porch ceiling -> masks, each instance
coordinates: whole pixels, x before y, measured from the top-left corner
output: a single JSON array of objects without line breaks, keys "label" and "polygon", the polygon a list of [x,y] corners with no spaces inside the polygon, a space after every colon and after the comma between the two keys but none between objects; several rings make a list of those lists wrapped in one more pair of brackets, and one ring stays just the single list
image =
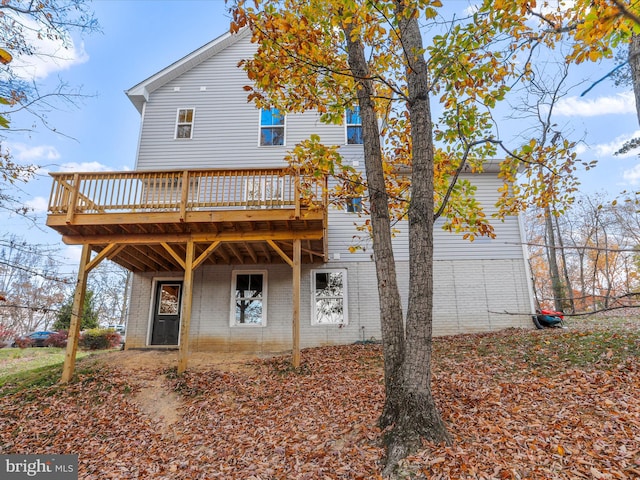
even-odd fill
[{"label": "porch ceiling", "polygon": [[205,255],[199,265],[230,264],[270,264],[285,263],[282,253],[291,259],[293,255],[293,240],[298,237],[302,242],[302,263],[318,263],[323,261],[326,254],[323,212],[306,212],[300,219],[296,219],[293,211],[286,209],[245,211],[225,211],[224,215],[201,212],[197,215],[188,215],[184,222],[173,218],[176,213],[130,214],[76,214],[72,223],[67,223],[65,215],[49,215],[47,225],[60,233],[67,244],[90,244],[93,251],[99,253],[109,246],[113,246],[107,255],[109,259],[129,270],[137,272],[164,271],[180,271],[184,269],[179,259],[185,259],[187,241],[194,240],[195,259]]}]

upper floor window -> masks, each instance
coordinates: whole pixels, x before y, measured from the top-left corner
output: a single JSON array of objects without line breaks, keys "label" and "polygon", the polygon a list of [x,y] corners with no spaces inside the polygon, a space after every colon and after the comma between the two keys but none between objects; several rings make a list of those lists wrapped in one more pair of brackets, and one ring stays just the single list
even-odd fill
[{"label": "upper floor window", "polygon": [[346,116],[346,132],[347,144],[363,144],[362,129],[362,123],[360,113],[360,106],[354,106],[346,109],[345,118]]},{"label": "upper floor window", "polygon": [[175,138],[180,139],[192,139],[194,116],[194,109],[178,109],[176,123]]},{"label": "upper floor window", "polygon": [[312,324],[318,325],[335,324],[339,325],[347,323],[346,278],[346,270],[342,269],[337,269],[333,270],[312,270],[312,288],[313,296],[312,307],[313,311],[312,318]]},{"label": "upper floor window", "polygon": [[363,211],[362,198],[360,197],[351,197],[346,200],[346,211],[350,213],[360,213]]},{"label": "upper floor window", "polygon": [[260,119],[260,146],[273,146],[284,145],[285,133],[285,117],[281,114],[279,110],[275,108],[269,109],[262,109]]}]

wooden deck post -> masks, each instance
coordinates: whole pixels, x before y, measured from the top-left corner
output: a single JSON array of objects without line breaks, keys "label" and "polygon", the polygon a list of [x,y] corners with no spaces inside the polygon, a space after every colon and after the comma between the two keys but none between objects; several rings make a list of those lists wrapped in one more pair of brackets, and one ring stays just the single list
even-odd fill
[{"label": "wooden deck post", "polygon": [[300,174],[300,170],[296,168],[296,172],[294,182],[294,196],[295,204],[294,202],[295,214],[295,218],[299,220],[301,213],[301,195]]},{"label": "wooden deck post", "polygon": [[187,367],[189,350],[189,335],[192,305],[193,289],[193,272],[194,250],[194,242],[191,238],[187,243],[185,265],[181,318],[179,350],[178,355],[178,359],[177,374],[183,374]]},{"label": "wooden deck post", "polygon": [[81,319],[83,311],[87,283],[88,267],[91,255],[91,248],[89,244],[84,244],[81,256],[76,287],[74,295],[69,332],[63,369],[60,383],[68,383],[73,377],[81,323]]},{"label": "wooden deck post", "polygon": [[75,173],[73,177],[73,189],[69,198],[69,202],[67,206],[66,219],[66,223],[69,224],[73,222],[74,216],[79,194],[80,185],[79,174]]},{"label": "wooden deck post", "polygon": [[293,274],[293,295],[292,335],[293,339],[292,354],[292,361],[294,368],[299,368],[301,360],[300,355],[300,299],[301,267],[301,239],[294,239],[293,244],[293,266],[292,270]]}]

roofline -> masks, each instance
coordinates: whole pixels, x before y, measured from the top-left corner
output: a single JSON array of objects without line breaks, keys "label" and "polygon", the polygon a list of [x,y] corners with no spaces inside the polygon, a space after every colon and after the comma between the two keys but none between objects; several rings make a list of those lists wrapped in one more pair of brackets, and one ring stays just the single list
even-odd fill
[{"label": "roofline", "polygon": [[232,45],[245,36],[250,32],[250,28],[245,28],[236,33],[228,32],[211,41],[139,83],[125,91],[125,93],[136,108],[141,114],[145,102],[149,100],[149,95],[172,80],[219,52]]}]

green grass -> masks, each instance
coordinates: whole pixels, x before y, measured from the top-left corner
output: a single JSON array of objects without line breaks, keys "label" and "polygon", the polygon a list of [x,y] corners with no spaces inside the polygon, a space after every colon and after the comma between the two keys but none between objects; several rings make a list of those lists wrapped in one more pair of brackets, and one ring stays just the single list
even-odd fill
[{"label": "green grass", "polygon": [[586,369],[593,368],[610,368],[624,363],[627,359],[640,357],[640,318],[601,318],[597,319],[566,320],[566,328],[536,330],[530,329],[521,330],[513,329],[487,334],[463,335],[455,337],[436,339],[434,360],[448,359],[458,362],[465,362],[474,357],[480,366],[490,364],[495,370],[495,375],[509,378],[529,374],[533,371],[542,376],[551,375],[557,371],[572,368]]},{"label": "green grass", "polygon": [[564,333],[543,339],[543,343],[533,344],[526,357],[529,363],[541,366],[551,366],[560,363],[574,367],[584,368],[590,365],[612,365],[624,362],[627,357],[640,357],[640,332],[623,331],[613,327],[608,330],[594,330]]},{"label": "green grass", "polygon": [[[29,370],[40,367],[44,367],[62,362],[64,361],[65,349],[59,348],[46,347],[44,348],[27,348],[23,349],[17,348],[7,348],[0,350],[0,381],[7,375],[18,373],[25,370]],[[79,352],[78,358],[87,354],[83,352]]]},{"label": "green grass", "polygon": [[[59,348],[45,347],[47,348],[30,348],[22,349],[16,348],[0,349],[0,396],[27,389],[54,385],[60,379],[65,355],[65,349]],[[90,352],[78,351],[76,358],[79,359],[91,354]]]}]

